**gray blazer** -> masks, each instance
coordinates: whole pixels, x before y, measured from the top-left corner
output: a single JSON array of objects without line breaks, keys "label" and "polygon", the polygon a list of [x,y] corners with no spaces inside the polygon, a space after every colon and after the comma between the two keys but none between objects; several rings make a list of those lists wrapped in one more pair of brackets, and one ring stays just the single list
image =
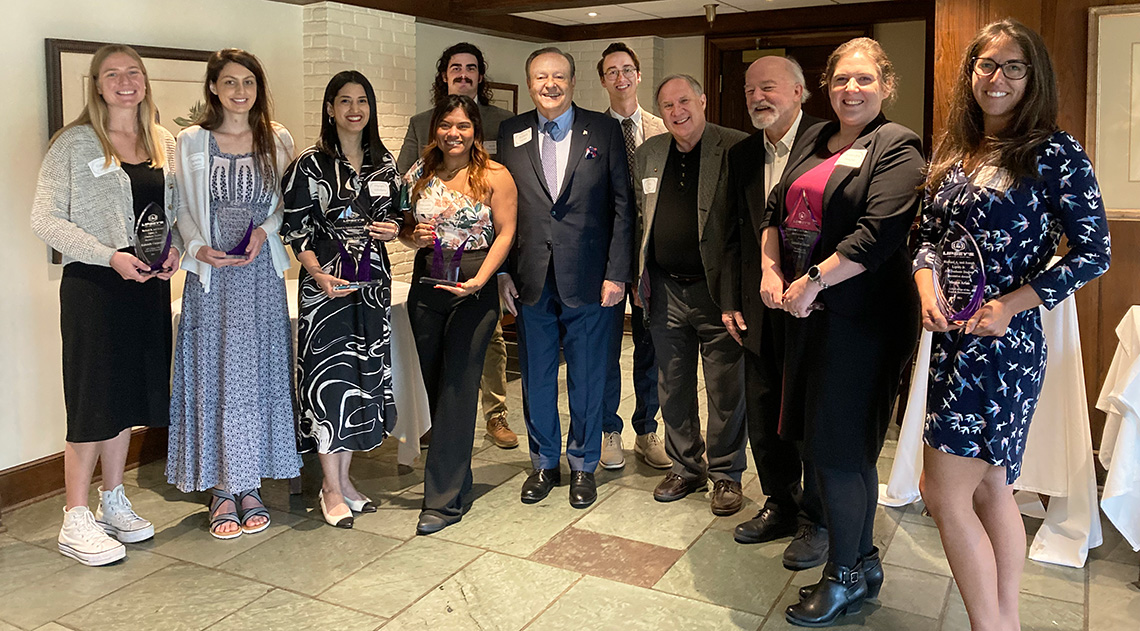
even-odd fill
[{"label": "gray blazer", "polygon": [[[728,195],[728,171],[727,167],[728,149],[748,137],[746,133],[707,122],[701,142],[700,174],[698,188],[698,230],[699,248],[712,298],[718,299],[723,251],[725,236],[724,218]],[[634,188],[639,218],[637,240],[640,245],[637,260],[637,277],[641,279],[639,286],[643,305],[648,305],[646,267],[649,240],[658,197],[658,191],[645,193],[647,181],[657,178],[656,189],[660,189],[659,179],[663,173],[673,137],[669,133],[647,138],[635,153],[635,167]]]},{"label": "gray blazer", "polygon": [[[401,175],[406,174],[420,156],[432,139],[429,127],[433,110],[429,109],[414,115],[409,121],[408,127],[397,161],[397,169]],[[500,124],[504,121],[515,116],[512,112],[496,106],[479,104],[479,108],[482,119],[483,127],[484,144],[493,159],[497,160],[497,147],[488,147],[487,144],[496,141]]]}]

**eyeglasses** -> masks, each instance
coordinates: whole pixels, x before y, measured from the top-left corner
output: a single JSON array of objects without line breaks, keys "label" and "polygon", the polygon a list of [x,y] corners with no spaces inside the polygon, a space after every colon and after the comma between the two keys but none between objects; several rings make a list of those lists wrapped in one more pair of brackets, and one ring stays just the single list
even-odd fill
[{"label": "eyeglasses", "polygon": [[974,57],[972,60],[972,68],[974,73],[980,76],[989,77],[993,75],[999,69],[1006,78],[1010,80],[1019,80],[1025,78],[1032,64],[1022,61],[1010,61],[1003,63],[999,63],[991,58],[981,57]]},{"label": "eyeglasses", "polygon": [[617,68],[611,68],[604,73],[605,78],[611,81],[615,80],[618,76],[619,73],[627,78],[632,79],[637,75],[638,71],[634,66],[625,66],[619,69]]}]

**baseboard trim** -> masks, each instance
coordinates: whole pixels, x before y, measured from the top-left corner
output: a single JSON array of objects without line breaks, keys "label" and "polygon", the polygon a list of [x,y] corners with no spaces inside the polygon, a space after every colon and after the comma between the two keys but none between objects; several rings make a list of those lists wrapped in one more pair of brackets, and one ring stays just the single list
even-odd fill
[{"label": "baseboard trim", "polygon": [[[0,510],[10,510],[64,492],[64,478],[63,451],[39,459],[0,471]],[[136,428],[132,433],[126,464],[128,470],[165,457],[167,450],[167,428]],[[97,464],[93,481],[101,480],[101,471]]]}]

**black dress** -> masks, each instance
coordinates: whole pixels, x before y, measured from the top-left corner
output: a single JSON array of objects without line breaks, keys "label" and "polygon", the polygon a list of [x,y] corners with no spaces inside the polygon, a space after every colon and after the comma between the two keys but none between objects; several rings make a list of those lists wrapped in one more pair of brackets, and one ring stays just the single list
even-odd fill
[{"label": "black dress", "polygon": [[[391,271],[385,245],[372,239],[369,260],[372,280],[383,281],[341,297],[329,299],[302,265],[299,281],[297,391],[300,413],[296,429],[299,452],[335,453],[345,451],[368,451],[378,446],[393,431],[397,417],[392,380],[390,308],[391,298]],[[366,152],[359,175],[342,155],[332,156],[310,146],[287,168],[283,180],[284,219],[280,234],[296,253],[313,251],[323,271],[345,279],[339,245],[334,234],[351,211],[366,209],[374,220],[402,223],[401,184],[392,155],[386,151],[375,160]]]},{"label": "black dress", "polygon": [[[111,267],[72,262],[64,268],[60,286],[63,377],[68,442],[95,442],[113,438],[125,429],[136,426],[163,427],[168,426],[172,338],[169,282],[156,278],[141,283],[124,279]],[[150,202],[164,205],[164,178],[162,168],[152,168],[149,163],[121,165],[130,180],[136,219]]]}]

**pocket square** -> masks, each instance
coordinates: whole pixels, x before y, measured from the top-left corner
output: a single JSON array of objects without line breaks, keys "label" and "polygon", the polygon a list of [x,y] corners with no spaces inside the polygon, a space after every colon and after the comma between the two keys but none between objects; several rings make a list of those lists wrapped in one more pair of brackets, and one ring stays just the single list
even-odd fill
[{"label": "pocket square", "polygon": [[593,146],[588,146],[585,155],[585,159],[590,160],[596,158],[598,154],[597,148]]}]

